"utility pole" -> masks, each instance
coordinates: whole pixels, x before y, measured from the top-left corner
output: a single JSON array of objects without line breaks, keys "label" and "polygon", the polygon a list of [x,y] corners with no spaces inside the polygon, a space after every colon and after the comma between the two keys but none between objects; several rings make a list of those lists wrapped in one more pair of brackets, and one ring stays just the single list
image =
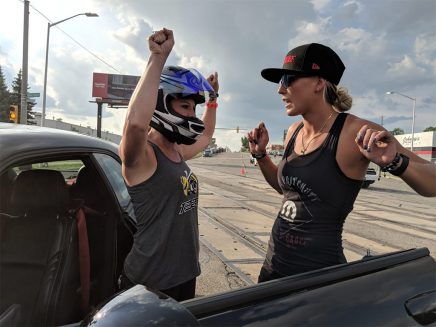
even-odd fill
[{"label": "utility pole", "polygon": [[383,121],[384,117],[382,114],[381,119],[381,126],[383,126]]},{"label": "utility pole", "polygon": [[23,39],[23,46],[22,69],[21,94],[21,105],[19,117],[21,124],[27,124],[27,103],[28,69],[28,41],[29,19],[29,1],[25,0],[24,2]]}]

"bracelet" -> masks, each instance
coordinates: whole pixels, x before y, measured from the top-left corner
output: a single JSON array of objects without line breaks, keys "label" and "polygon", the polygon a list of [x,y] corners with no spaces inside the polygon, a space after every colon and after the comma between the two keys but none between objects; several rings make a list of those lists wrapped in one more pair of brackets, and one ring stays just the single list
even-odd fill
[{"label": "bracelet", "polygon": [[216,109],[218,107],[218,103],[214,102],[207,102],[206,105],[207,108],[210,109]]},{"label": "bracelet", "polygon": [[220,95],[216,92],[210,92],[209,95],[209,100],[216,100],[219,96]]},{"label": "bracelet", "polygon": [[251,156],[256,159],[259,160],[264,158],[268,155],[267,154],[265,151],[264,153],[258,154],[251,153]]},{"label": "bracelet", "polygon": [[[409,164],[409,157],[403,154],[401,154],[397,153],[395,157],[392,161],[392,162],[385,166],[386,167],[381,167],[381,171],[390,173],[393,175],[398,176],[402,175],[407,168]],[[401,165],[398,166],[399,163],[402,158],[402,160]]]},{"label": "bracelet", "polygon": [[400,161],[401,158],[399,154],[397,152],[394,158],[390,163],[383,167],[381,167],[381,171],[385,172],[389,172],[396,169],[397,166]]}]

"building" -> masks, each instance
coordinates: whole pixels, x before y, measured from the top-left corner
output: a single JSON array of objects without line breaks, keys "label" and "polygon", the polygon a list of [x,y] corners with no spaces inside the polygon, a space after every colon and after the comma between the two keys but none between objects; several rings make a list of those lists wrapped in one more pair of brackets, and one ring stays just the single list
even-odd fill
[{"label": "building", "polygon": [[[45,127],[53,128],[62,130],[71,131],[90,136],[97,137],[97,130],[92,128],[89,126],[85,126],[77,125],[65,122],[59,119],[54,120],[46,118],[45,121]],[[101,139],[103,139],[114,143],[119,144],[121,140],[121,135],[116,134],[105,131],[101,131]],[[35,122],[39,127],[41,123],[41,113],[35,112]]]},{"label": "building", "polygon": [[271,144],[267,146],[267,151],[283,151],[284,149],[284,145],[282,144]]},{"label": "building", "polygon": [[[422,132],[420,133],[414,133],[413,142],[413,152],[425,159],[436,163],[436,132]],[[403,146],[411,151],[412,141],[412,134],[403,134],[401,135],[395,135],[395,137],[399,142]]]}]

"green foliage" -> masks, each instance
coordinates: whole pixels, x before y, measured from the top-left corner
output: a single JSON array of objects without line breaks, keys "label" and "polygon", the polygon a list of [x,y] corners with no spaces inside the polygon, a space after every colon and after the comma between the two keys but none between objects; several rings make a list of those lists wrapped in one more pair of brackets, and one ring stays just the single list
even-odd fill
[{"label": "green foliage", "polygon": [[[11,103],[11,104],[15,104],[19,106],[19,110],[21,113],[21,89],[22,77],[22,73],[21,68],[13,81],[12,82]],[[31,99],[27,97],[27,124],[30,125],[36,125],[34,113],[32,110],[36,103],[31,100]],[[30,88],[29,86],[28,89]]]},{"label": "green foliage", "polygon": [[400,128],[395,128],[390,132],[394,135],[401,135],[405,134],[404,130]]},{"label": "green foliage", "polygon": [[422,131],[424,132],[427,132],[436,131],[436,127],[432,126],[430,126],[426,128]]},{"label": "green foliage", "polygon": [[248,138],[244,136],[245,137],[241,137],[241,144],[242,142],[241,152],[248,152],[249,148],[249,143]]},{"label": "green foliage", "polygon": [[9,120],[9,111],[10,99],[10,95],[9,91],[5,82],[5,79],[2,68],[0,65],[0,122],[8,122]]}]

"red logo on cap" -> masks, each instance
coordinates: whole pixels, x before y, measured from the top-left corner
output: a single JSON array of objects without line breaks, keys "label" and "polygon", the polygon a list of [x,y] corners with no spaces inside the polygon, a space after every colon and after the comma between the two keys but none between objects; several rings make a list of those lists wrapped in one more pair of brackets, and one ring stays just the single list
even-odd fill
[{"label": "red logo on cap", "polygon": [[293,62],[296,57],[296,55],[290,55],[286,56],[284,60],[284,64],[291,63]]},{"label": "red logo on cap", "polygon": [[313,63],[312,66],[312,70],[319,70],[320,69],[319,65],[318,65],[315,63]]}]

